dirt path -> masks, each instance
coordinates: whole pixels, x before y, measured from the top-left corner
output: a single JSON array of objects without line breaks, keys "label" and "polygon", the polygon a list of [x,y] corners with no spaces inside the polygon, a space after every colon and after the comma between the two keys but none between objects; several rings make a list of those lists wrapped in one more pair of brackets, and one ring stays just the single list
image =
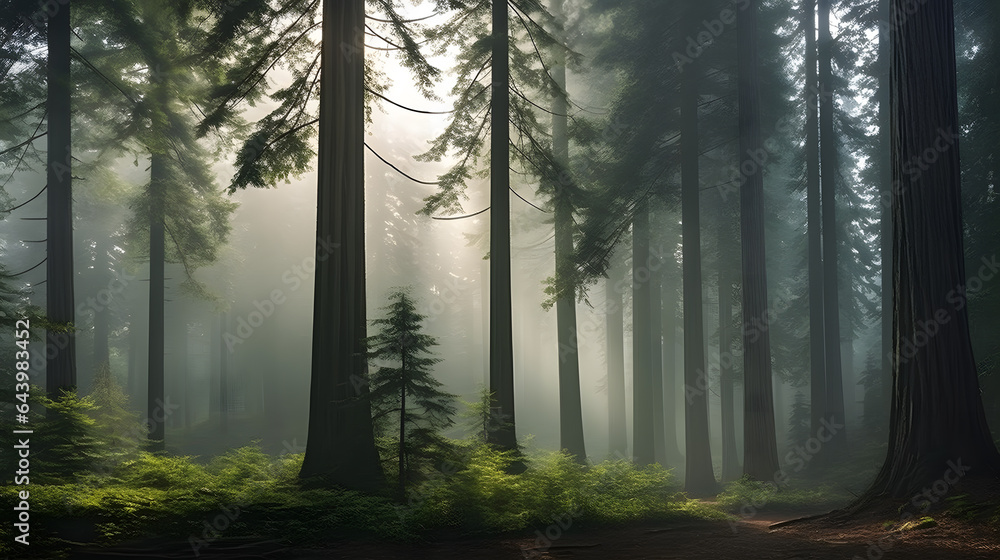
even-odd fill
[{"label": "dirt path", "polygon": [[371,559],[408,558],[441,560],[464,559],[500,560],[569,558],[582,560],[615,559],[641,560],[666,559],[744,560],[755,559],[793,560],[914,559],[950,559],[963,558],[1000,559],[1000,534],[988,528],[942,521],[938,526],[899,535],[881,529],[881,524],[872,520],[839,525],[828,522],[806,522],[772,530],[770,524],[800,516],[794,515],[761,514],[741,522],[689,522],[673,524],[646,524],[615,528],[567,530],[559,538],[550,539],[538,533],[523,538],[489,539],[442,542],[420,546],[393,546],[384,544],[352,543],[317,551],[298,551],[288,559],[311,560],[330,558]]},{"label": "dirt path", "polygon": [[[909,560],[1000,559],[1000,528],[941,519],[936,526],[900,533],[884,529],[882,521],[873,517],[839,524],[827,520],[807,521],[775,529],[772,524],[803,515],[762,513],[751,518],[731,523],[702,521],[647,523],[616,527],[592,528],[572,526],[565,530],[549,528],[513,536],[469,539],[442,539],[428,544],[410,545],[375,542],[332,543],[321,548],[289,548],[275,542],[253,542],[249,539],[225,540],[200,551],[200,558],[315,560],[337,559],[520,560],[528,559],[623,560],[681,559],[698,560],[817,560],[892,559]],[[178,547],[161,545],[128,550],[78,551],[71,559],[116,558],[191,558],[191,549],[174,542]]]}]

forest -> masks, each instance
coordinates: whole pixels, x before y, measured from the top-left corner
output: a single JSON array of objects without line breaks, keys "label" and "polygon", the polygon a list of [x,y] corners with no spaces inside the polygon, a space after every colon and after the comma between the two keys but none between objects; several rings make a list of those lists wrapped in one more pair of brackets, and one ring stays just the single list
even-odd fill
[{"label": "forest", "polygon": [[772,559],[1000,558],[1000,199],[1000,2],[983,0],[0,0],[0,557],[15,559],[179,558]]}]

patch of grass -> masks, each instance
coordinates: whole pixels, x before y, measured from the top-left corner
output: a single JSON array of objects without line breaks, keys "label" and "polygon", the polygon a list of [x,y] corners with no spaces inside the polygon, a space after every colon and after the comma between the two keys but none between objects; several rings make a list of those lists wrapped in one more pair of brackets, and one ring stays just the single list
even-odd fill
[{"label": "patch of grass", "polygon": [[718,495],[717,502],[720,508],[724,511],[746,515],[763,511],[797,511],[838,507],[851,498],[847,493],[827,485],[821,485],[809,487],[789,484],[780,488],[776,483],[755,481],[746,476],[728,484],[723,492]]}]

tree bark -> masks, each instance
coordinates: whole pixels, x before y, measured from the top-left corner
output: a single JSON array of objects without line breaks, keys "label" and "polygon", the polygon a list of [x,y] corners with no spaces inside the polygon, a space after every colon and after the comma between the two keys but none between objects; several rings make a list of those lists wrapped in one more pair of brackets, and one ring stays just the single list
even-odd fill
[{"label": "tree bark", "polygon": [[[766,159],[760,133],[760,95],[757,62],[757,13],[759,4],[757,0],[749,0],[748,5],[737,13],[739,105],[739,150],[744,181],[740,188],[742,255],[744,378],[744,473],[757,480],[772,481],[778,470],[778,465],[773,404],[771,359],[768,322],[770,314],[768,309],[763,200],[763,168],[757,162]],[[752,164],[752,172],[746,174],[747,162]]]},{"label": "tree bark", "polygon": [[648,202],[640,202],[633,218],[632,233],[632,281],[633,305],[632,309],[633,329],[633,459],[639,465],[647,465],[655,462],[654,442],[653,387],[651,364],[651,300]]},{"label": "tree bark", "polygon": [[661,281],[661,328],[663,332],[662,357],[663,371],[663,386],[665,449],[667,464],[676,465],[683,461],[683,454],[680,450],[677,434],[677,393],[676,389],[677,371],[677,317],[678,301],[676,261],[672,252],[675,245],[671,244],[663,262]]},{"label": "tree bark", "polygon": [[508,90],[510,81],[509,64],[508,8],[506,0],[494,0],[492,8],[492,36],[491,145],[490,172],[491,205],[490,236],[490,362],[491,417],[490,442],[505,450],[517,449],[514,409],[514,389],[510,245],[509,121],[510,103]]},{"label": "tree bark", "polygon": [[324,483],[370,492],[385,483],[375,446],[367,379],[364,207],[364,0],[324,0],[318,164],[317,243],[313,322],[312,361],[307,449],[300,474],[303,478],[317,477]]},{"label": "tree bark", "polygon": [[[966,285],[963,238],[957,83],[953,2],[949,0],[929,0],[913,13],[905,12],[906,0],[891,0],[896,13],[909,13],[892,27],[891,92],[893,196],[891,206],[893,229],[893,278],[894,292],[893,385],[887,458],[874,482],[855,506],[861,506],[879,498],[908,499],[921,489],[944,480],[950,485],[964,477],[995,479],[1000,475],[1000,457],[986,423],[969,332],[967,300],[958,294]],[[924,169],[913,166],[914,161],[925,161]]]},{"label": "tree bark", "polygon": [[606,308],[606,341],[609,422],[609,450],[614,459],[628,457],[628,448],[625,383],[624,348],[624,319],[622,295],[618,288],[623,275],[620,267],[616,263],[610,268],[609,277],[605,280]]},{"label": "tree bark", "polygon": [[683,67],[681,79],[681,152],[683,304],[684,353],[686,490],[692,497],[713,496],[718,488],[713,469],[709,439],[707,379],[705,354],[701,263],[699,151],[698,114],[698,81],[700,74],[700,63],[695,60]]},{"label": "tree bark", "polygon": [[47,180],[46,303],[48,321],[62,326],[59,330],[48,330],[46,336],[47,341],[46,362],[46,391],[53,398],[62,390],[75,389],[77,382],[75,336],[71,329],[75,321],[72,195],[71,146],[70,4],[68,1],[49,16],[47,27],[48,60],[47,65],[47,155],[46,176]]},{"label": "tree bark", "polygon": [[811,434],[816,434],[822,426],[823,415],[826,408],[826,366],[824,340],[822,231],[820,191],[819,126],[819,108],[816,35],[816,0],[803,0],[803,27],[805,35],[805,65],[806,83],[804,91],[806,107],[806,169],[807,191],[809,326]]},{"label": "tree bark", "polygon": [[733,238],[733,232],[729,222],[731,217],[725,202],[721,200],[718,234],[719,258],[718,295],[719,299],[720,379],[722,446],[722,481],[727,482],[740,478],[742,471],[739,462],[736,435],[735,408],[735,397],[732,344],[732,296],[731,253],[729,246]]},{"label": "tree bark", "polygon": [[220,430],[221,434],[227,434],[230,414],[229,366],[232,353],[225,339],[225,335],[231,329],[230,313],[227,311],[221,314],[220,321],[220,339],[221,343],[219,369],[219,383],[218,398]]},{"label": "tree bark", "polygon": [[651,251],[649,262],[649,287],[650,297],[649,310],[650,368],[651,388],[650,392],[655,462],[661,465],[667,465],[665,426],[664,415],[664,384],[662,346],[662,306],[661,293],[662,263],[655,253]]},{"label": "tree bark", "polygon": [[[110,313],[109,304],[97,303],[94,312],[93,352],[95,373],[101,369],[105,364],[109,365],[110,355],[109,339],[110,335]],[[106,245],[101,241],[96,241],[97,258],[95,264],[101,278],[106,281],[105,286],[109,285],[112,277],[112,267]]]},{"label": "tree bark", "polygon": [[842,367],[838,277],[838,257],[836,209],[836,187],[839,171],[837,160],[838,147],[834,124],[834,93],[832,68],[833,54],[833,41],[830,25],[832,0],[818,0],[818,50],[820,97],[820,133],[822,224],[824,341],[826,372],[826,392],[824,418],[832,426],[840,426],[824,446],[821,457],[825,463],[840,462],[846,459],[848,450],[846,437]]},{"label": "tree bark", "polygon": [[889,0],[880,0],[879,52],[879,89],[878,93],[879,107],[878,121],[880,130],[879,139],[879,162],[880,199],[881,216],[880,229],[881,245],[880,250],[881,264],[881,382],[878,392],[875,396],[879,407],[887,409],[889,405],[889,388],[892,382],[892,347],[893,327],[892,323],[893,291],[891,268],[892,256],[892,219],[891,215],[892,179],[891,146],[890,75],[891,55],[889,25],[890,17]]},{"label": "tree bark", "polygon": [[147,421],[150,427],[148,436],[150,450],[161,452],[164,448],[164,432],[167,409],[164,405],[164,357],[165,327],[164,323],[165,279],[165,249],[164,210],[166,171],[166,155],[153,152],[151,156],[150,179],[150,208],[149,269],[150,273],[148,307],[149,330],[148,335],[147,376]]},{"label": "tree bark", "polygon": [[[586,460],[586,454],[583,425],[579,366],[575,288],[567,289],[572,283],[575,264],[573,260],[573,205],[569,190],[570,185],[565,182],[557,182],[554,189],[555,207],[554,223],[555,235],[555,282],[561,296],[556,301],[557,326],[560,421],[560,447],[582,462]],[[554,50],[554,62],[550,71],[553,78],[560,90],[554,97],[552,105],[552,134],[553,154],[557,164],[566,170],[569,166],[568,103],[565,95],[566,79],[565,52],[557,46]],[[563,20],[562,0],[552,0],[551,12],[556,19]]]}]

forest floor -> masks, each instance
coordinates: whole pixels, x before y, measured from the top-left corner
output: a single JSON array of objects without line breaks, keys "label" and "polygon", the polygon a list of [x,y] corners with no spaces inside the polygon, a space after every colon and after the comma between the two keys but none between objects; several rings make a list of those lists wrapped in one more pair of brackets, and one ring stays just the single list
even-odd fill
[{"label": "forest floor", "polygon": [[1000,528],[971,525],[967,522],[939,521],[937,526],[901,533],[882,528],[882,522],[876,519],[860,520],[842,524],[823,520],[803,522],[772,530],[770,525],[796,515],[761,514],[750,519],[736,522],[687,522],[675,524],[641,524],[610,528],[593,528],[576,531],[571,527],[558,539],[548,544],[536,534],[520,538],[484,539],[440,542],[419,546],[396,546],[368,543],[351,543],[320,550],[297,551],[286,557],[302,560],[316,560],[324,558],[381,559],[400,558],[509,560],[530,558],[545,559],[642,559],[737,560],[760,559],[791,560],[839,560],[892,558],[911,559],[1000,558]]},{"label": "forest floor", "polygon": [[[263,542],[250,539],[225,539],[199,551],[202,558],[315,560],[326,559],[430,559],[439,560],[592,559],[795,560],[911,559],[1000,558],[1000,526],[938,516],[931,526],[903,531],[887,520],[895,516],[892,511],[872,512],[845,522],[825,518],[805,520],[775,528],[774,523],[802,517],[814,512],[762,513],[732,522],[718,521],[650,522],[611,527],[573,526],[556,530],[554,525],[531,532],[492,537],[463,538],[442,536],[421,544],[404,544],[364,541],[337,542],[313,548],[288,547],[274,541]],[[146,546],[98,550],[79,550],[69,557],[77,559],[114,558],[189,558],[193,556],[187,543],[145,543]]]}]

